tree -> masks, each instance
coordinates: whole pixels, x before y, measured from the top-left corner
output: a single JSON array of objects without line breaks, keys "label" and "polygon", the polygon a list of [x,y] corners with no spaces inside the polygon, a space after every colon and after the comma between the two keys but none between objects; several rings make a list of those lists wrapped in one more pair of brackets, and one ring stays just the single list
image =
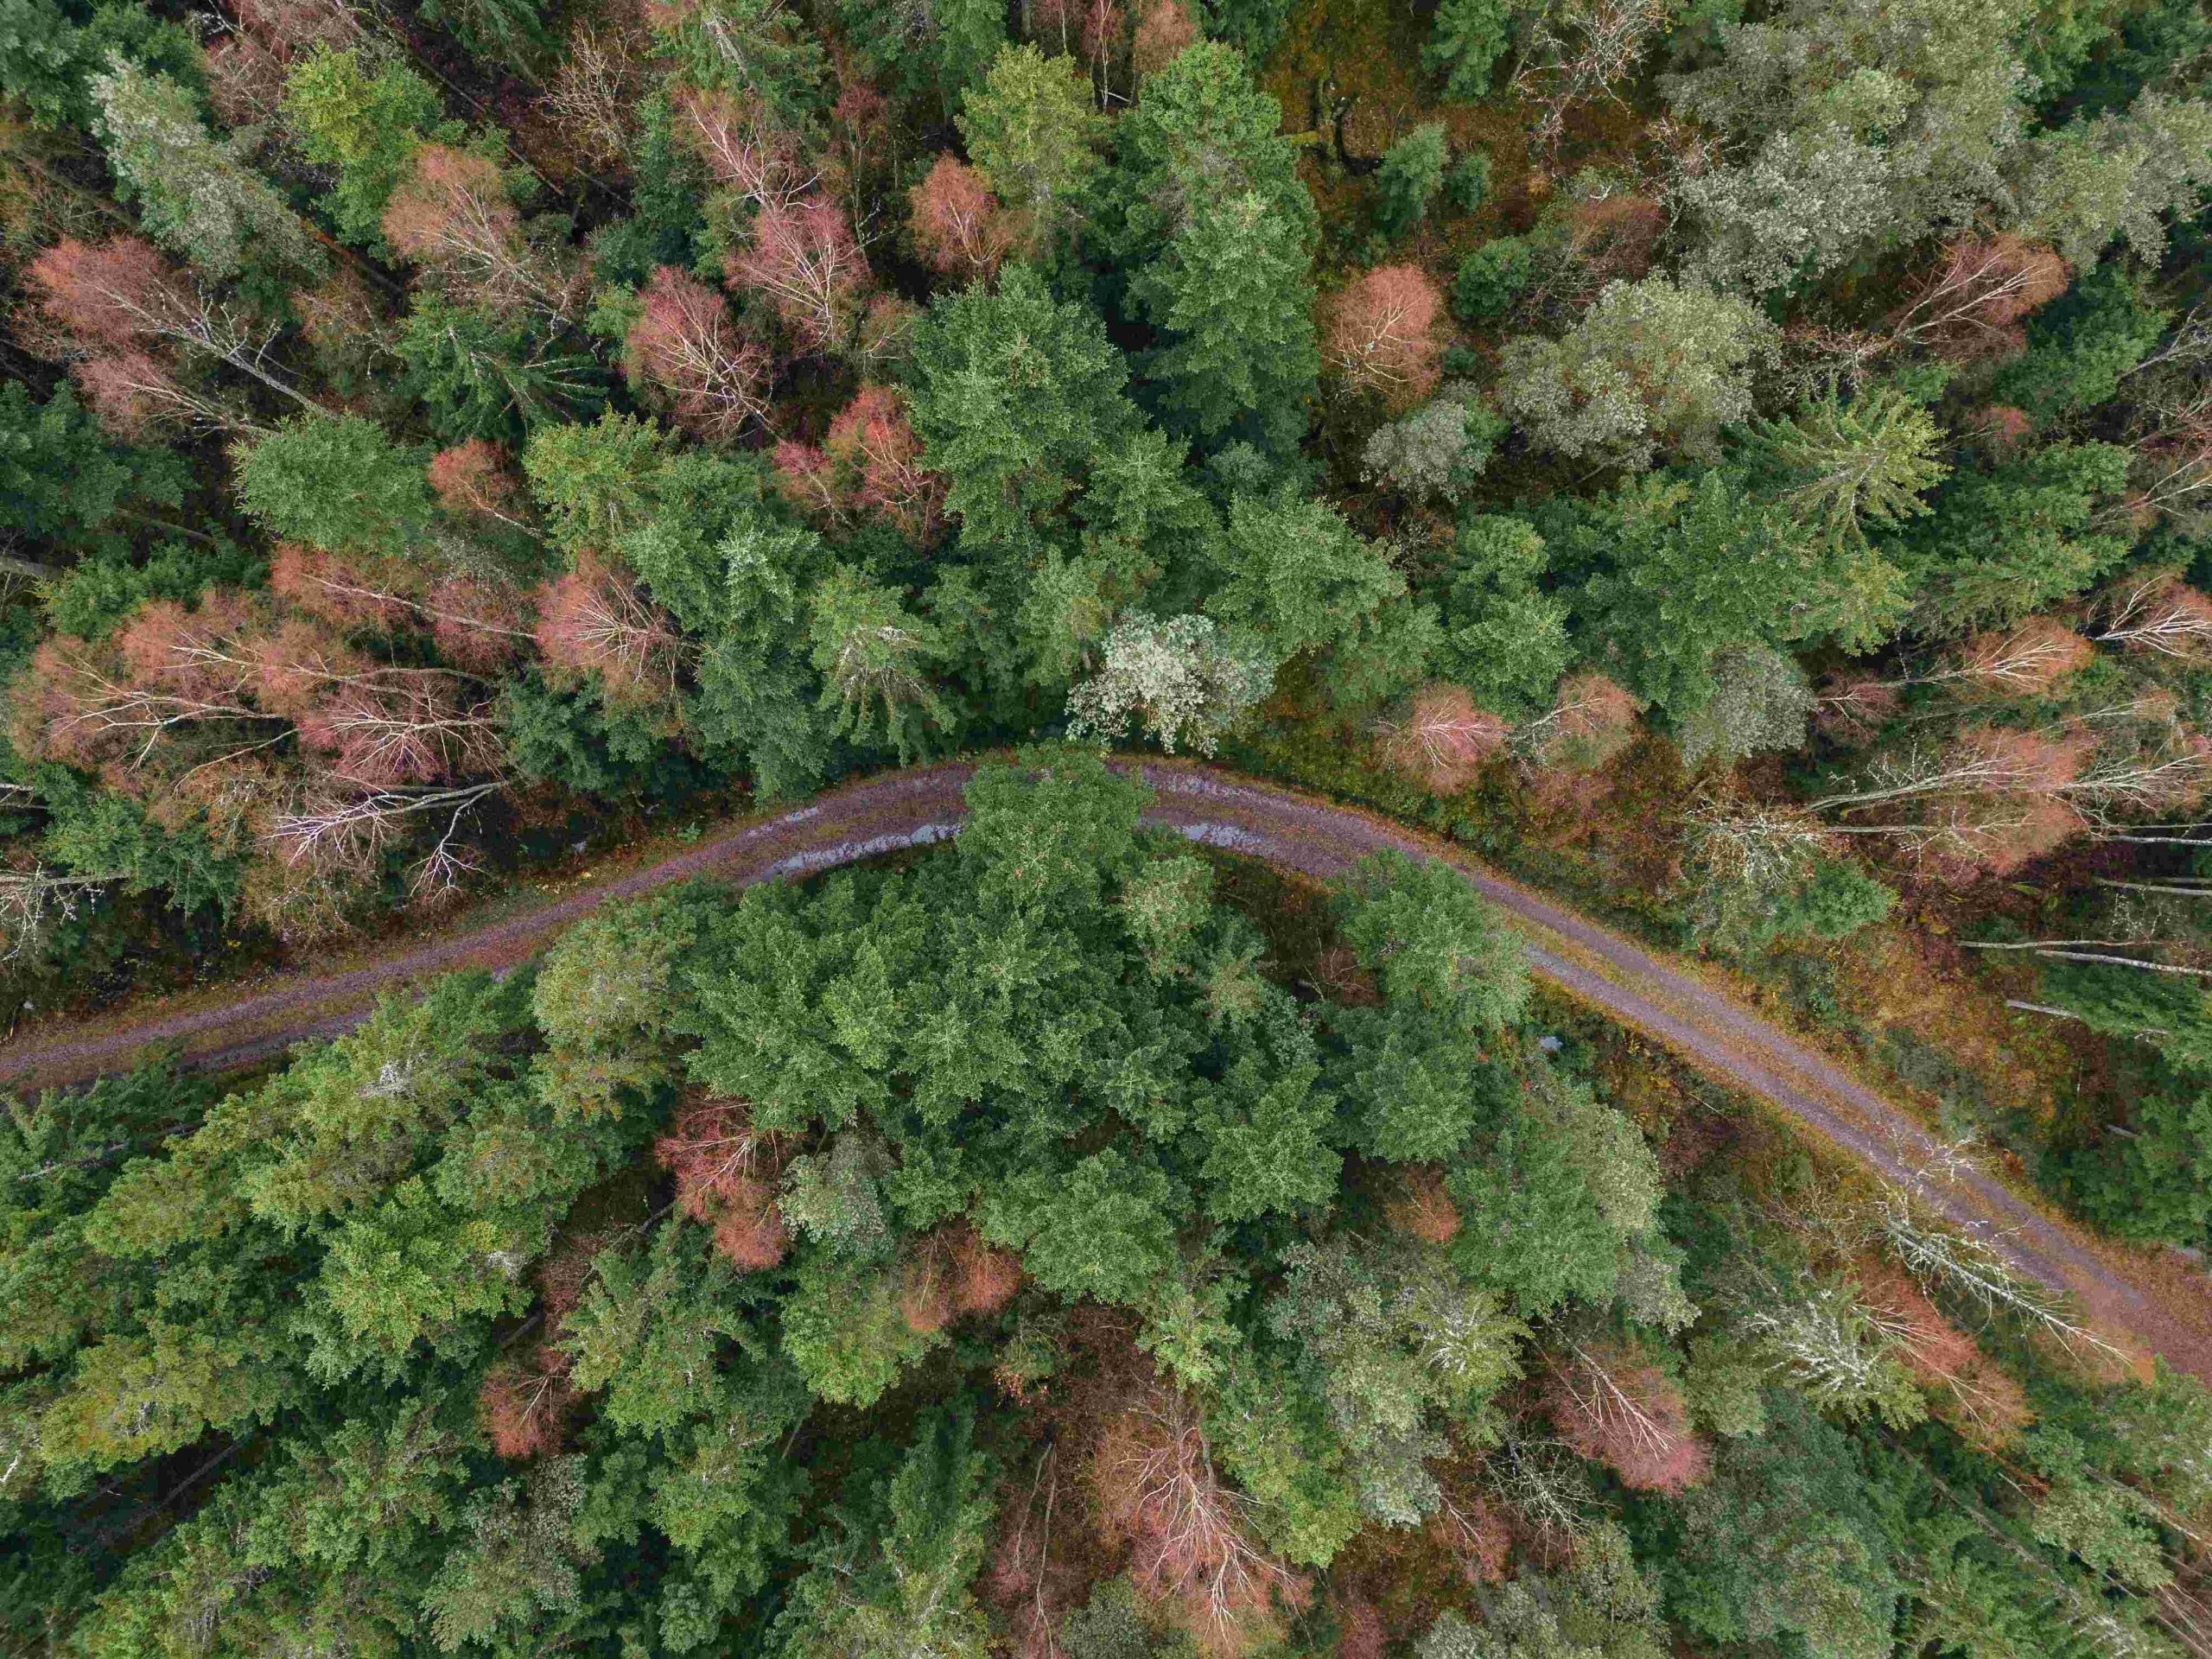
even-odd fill
[{"label": "tree", "polygon": [[452,294],[499,315],[531,308],[555,321],[569,315],[576,297],[573,281],[556,262],[531,245],[497,165],[483,156],[440,143],[425,143],[414,150],[412,168],[389,195],[380,223],[385,240],[395,253],[423,267]]},{"label": "tree", "polygon": [[291,66],[284,82],[283,114],[308,162],[339,170],[331,210],[341,237],[372,251],[382,245],[381,222],[386,204],[408,172],[416,148],[439,124],[442,110],[435,90],[401,62],[365,65],[358,48],[337,50],[324,44]]},{"label": "tree", "polygon": [[925,1414],[894,1470],[868,1481],[870,1490],[842,1503],[840,1535],[818,1546],[816,1562],[796,1586],[776,1624],[791,1653],[810,1656],[850,1656],[855,1659],[980,1659],[986,1648],[988,1626],[969,1588],[988,1553],[988,1529],[997,1507],[985,1493],[990,1463],[974,1446],[974,1417],[956,1405]]},{"label": "tree", "polygon": [[1942,445],[1942,431],[1924,408],[1891,387],[1878,387],[1846,407],[1832,388],[1823,399],[1808,402],[1789,423],[1754,419],[1750,425],[1751,454],[1784,485],[1781,499],[1796,512],[1821,519],[1838,541],[1865,542],[1868,523],[1884,530],[1929,512],[1923,495],[1940,484],[1951,469],[1938,456]]},{"label": "tree", "polygon": [[1137,413],[1122,395],[1127,369],[1096,315],[1078,304],[1057,302],[1034,270],[1019,265],[1005,270],[995,290],[975,289],[937,302],[915,330],[909,410],[927,466],[947,479],[946,510],[961,518],[963,544],[976,548],[1024,541],[1039,516],[1054,509],[1094,461],[1137,428]]},{"label": "tree", "polygon": [[969,86],[954,121],[982,182],[1010,211],[1020,216],[1022,241],[1033,252],[1046,245],[1075,210],[1099,168],[1096,148],[1107,124],[1093,105],[1090,86],[1071,58],[1047,58],[1033,45],[1001,47],[979,85]]},{"label": "tree", "polygon": [[1444,630],[1438,656],[1439,667],[1484,706],[1515,715],[1545,702],[1573,657],[1566,632],[1567,605],[1537,586],[1548,561],[1544,538],[1525,520],[1502,515],[1474,514],[1462,519],[1456,538],[1456,556],[1443,607]]},{"label": "tree", "polygon": [[1512,11],[1503,0],[1440,0],[1428,41],[1422,48],[1422,62],[1433,73],[1443,74],[1445,96],[1454,100],[1472,101],[1490,92],[1491,69],[1510,43]]},{"label": "tree", "polygon": [[524,318],[454,304],[435,292],[418,292],[392,349],[406,367],[401,388],[418,400],[433,432],[447,442],[517,438],[532,427],[595,411],[605,400],[597,363],[590,355],[565,350],[561,338],[534,327]]},{"label": "tree", "polygon": [[1357,641],[1359,622],[1406,592],[1403,580],[1374,546],[1359,537],[1334,510],[1319,501],[1301,501],[1287,495],[1272,502],[1243,496],[1231,500],[1226,526],[1211,555],[1221,584],[1206,604],[1210,613],[1259,638],[1279,662],[1316,650],[1345,651]]},{"label": "tree", "polygon": [[1748,369],[1764,343],[1770,326],[1747,302],[1724,295],[1678,287],[1662,276],[1636,283],[1611,282],[1571,331],[1558,341],[1523,337],[1506,342],[1497,397],[1502,411],[1527,427],[1535,442],[1569,456],[1605,460],[1635,471],[1649,466],[1663,448],[1697,457],[1713,454],[1719,429],[1751,413]]},{"label": "tree", "polygon": [[1503,236],[1483,242],[1462,257],[1456,273],[1451,297],[1452,314],[1468,321],[1484,321],[1504,316],[1534,279],[1534,253],[1527,238]]},{"label": "tree", "polygon": [[727,276],[733,283],[759,291],[770,302],[802,351],[830,352],[842,348],[852,331],[861,296],[869,281],[868,266],[841,207],[825,199],[814,196],[791,207],[764,207],[753,221],[749,245],[728,256]]},{"label": "tree", "polygon": [[866,742],[880,720],[880,741],[893,747],[903,760],[923,749],[925,728],[943,731],[951,724],[951,714],[926,677],[928,665],[944,658],[947,649],[935,627],[908,612],[898,591],[867,579],[849,566],[838,566],[810,595],[811,658],[824,681],[821,708],[839,710],[839,731]]},{"label": "tree", "polygon": [[1822,572],[1801,522],[1745,496],[1717,470],[1690,484],[1662,475],[1630,480],[1556,543],[1568,558],[1587,557],[1593,572],[1573,602],[1587,626],[1622,667],[1629,689],[1682,719],[1713,696],[1714,652],[1756,641],[1782,619],[1804,615],[1822,596]]},{"label": "tree", "polygon": [[1173,754],[1179,741],[1209,754],[1273,685],[1273,664],[1255,641],[1220,633],[1211,618],[1183,614],[1164,620],[1140,613],[1122,620],[1104,639],[1099,673],[1077,687],[1069,700],[1069,736],[1110,742],[1126,735],[1132,715],[1141,716],[1143,732]]},{"label": "tree", "polygon": [[400,558],[420,557],[434,518],[420,455],[401,448],[373,422],[351,416],[340,418],[296,419],[237,453],[238,489],[244,505],[275,534],[341,555],[362,554]]},{"label": "tree", "polygon": [[1713,695],[1681,721],[1677,739],[1686,766],[1696,768],[1711,762],[1725,768],[1755,753],[1796,749],[1803,744],[1816,699],[1802,670],[1789,657],[1766,645],[1722,646],[1707,669],[1714,687]]},{"label": "tree", "polygon": [[119,58],[88,84],[99,111],[93,124],[124,189],[140,204],[142,220],[150,236],[214,278],[235,277],[253,271],[272,277],[321,276],[327,262],[308,228],[276,194],[233,150],[213,139],[200,120],[193,95],[184,86]]},{"label": "tree", "polygon": [[1129,286],[1132,307],[1160,332],[1160,344],[1141,360],[1143,379],[1172,426],[1205,440],[1246,435],[1266,448],[1286,453],[1303,436],[1318,373],[1307,251],[1294,224],[1270,210],[1265,198],[1253,193],[1203,209],[1173,235],[1161,257],[1138,273]]},{"label": "tree", "polygon": [[1371,270],[1324,302],[1322,331],[1325,361],[1351,391],[1374,392],[1389,409],[1403,410],[1423,401],[1435,387],[1443,343],[1436,333],[1443,308],[1441,296],[1419,267],[1401,264]]},{"label": "tree", "polygon": [[2091,266],[2113,239],[2123,236],[2136,256],[2155,264],[2166,251],[2165,218],[2184,219],[2196,207],[2212,181],[2212,106],[2201,99],[2178,99],[2146,88],[2125,111],[2079,118],[2023,144],[2018,170],[2024,198],[2021,216],[2022,228],[2078,270]]},{"label": "tree", "polygon": [[1383,155],[1376,173],[1375,212],[1377,228],[1387,239],[1398,240],[1410,234],[1427,215],[1443,183],[1448,152],[1445,127],[1440,121],[1422,124],[1392,143]]},{"label": "tree", "polygon": [[976,169],[947,152],[940,154],[928,174],[910,193],[912,233],[918,251],[931,267],[946,275],[988,283],[1018,241],[1018,228]]},{"label": "tree", "polygon": [[1706,1448],[1694,1435],[1683,1396],[1662,1371],[1636,1353],[1572,1343],[1565,1354],[1554,1360],[1546,1377],[1547,1404],[1564,1440],[1581,1455],[1609,1465],[1631,1490],[1677,1494],[1700,1482],[1707,1471]]},{"label": "tree", "polygon": [[625,367],[633,385],[649,386],[664,395],[676,423],[708,442],[729,442],[766,415],[769,362],[763,349],[739,335],[719,295],[672,267],[658,267],[640,296],[641,307],[624,340]]},{"label": "tree", "polygon": [[1274,217],[1296,228],[1295,244],[1310,251],[1318,231],[1312,200],[1296,175],[1296,151],[1280,136],[1282,113],[1274,100],[1255,88],[1247,61],[1232,47],[1206,41],[1189,48],[1146,82],[1140,102],[1115,124],[1113,165],[1098,186],[1096,214],[1085,228],[1086,244],[1096,264],[1122,280],[1156,257],[1197,213],[1210,206],[1257,194]]},{"label": "tree", "polygon": [[1508,424],[1460,383],[1452,383],[1437,399],[1395,423],[1376,429],[1362,450],[1363,478],[1384,480],[1409,498],[1455,503],[1471,491]]}]

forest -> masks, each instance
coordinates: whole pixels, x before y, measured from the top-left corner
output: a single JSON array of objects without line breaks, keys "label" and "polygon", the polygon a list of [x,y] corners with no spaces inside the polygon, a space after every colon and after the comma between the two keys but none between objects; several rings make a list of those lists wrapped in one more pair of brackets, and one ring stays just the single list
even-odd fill
[{"label": "forest", "polygon": [[1448,870],[1382,856],[1308,905],[1285,902],[1136,822],[1143,790],[1078,748],[982,769],[954,850],[731,897],[702,886],[595,914],[523,976],[447,977],[238,1093],[154,1066],[9,1120],[3,1472],[11,1555],[0,1593],[21,1650],[92,1656],[435,1653],[842,1656],[1418,1655],[1419,1659],[1658,1659],[1672,1652],[2158,1656],[2203,1650],[2212,1395],[2126,1361],[1907,1189],[1840,1184],[1740,1118],[1640,1123],[1607,1096],[1587,1040],[1547,1039],[1516,942]]},{"label": "forest", "polygon": [[2212,1404],[2195,1383],[2126,1354],[1904,1187],[1847,1168],[1536,990],[1499,919],[1434,868],[1385,861],[1319,893],[1146,833],[1106,747],[1209,756],[1426,826],[1719,976],[1921,1106],[1961,1158],[2002,1158],[2044,1200],[2130,1242],[2212,1247],[2212,16],[2184,0],[0,0],[0,981],[14,1030],[283,969],[869,771],[987,753],[957,849],[739,896],[703,885],[604,912],[520,975],[441,979],[280,1066],[223,1081],[153,1060],[81,1093],[9,1099],[0,1136],[0,1630],[36,1654],[1409,1655],[1421,1659],[2212,1653]]}]

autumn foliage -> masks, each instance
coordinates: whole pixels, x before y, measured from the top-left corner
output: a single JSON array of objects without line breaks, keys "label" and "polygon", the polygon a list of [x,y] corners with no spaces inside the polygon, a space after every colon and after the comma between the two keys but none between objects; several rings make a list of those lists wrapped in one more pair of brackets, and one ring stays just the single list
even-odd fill
[{"label": "autumn foliage", "polygon": [[1659,1370],[1629,1353],[1574,1344],[1554,1363],[1545,1376],[1543,1398],[1561,1439],[1582,1456],[1607,1465],[1633,1490],[1678,1494],[1704,1479],[1708,1469],[1707,1452],[1691,1429],[1687,1406],[1678,1389]]},{"label": "autumn foliage", "polygon": [[728,442],[741,435],[766,413],[771,363],[766,351],[741,336],[721,295],[671,266],[658,268],[639,296],[640,309],[625,340],[625,368],[632,385],[662,394],[676,423],[706,442]]},{"label": "autumn foliage", "polygon": [[2068,265],[2052,249],[2007,234],[1987,238],[1961,238],[1945,246],[1941,262],[1916,285],[1911,299],[1891,324],[1897,337],[1957,360],[2017,352],[2025,341],[2020,324],[2031,314],[2065,291],[2071,279]]},{"label": "autumn foliage", "polygon": [[910,192],[911,229],[917,252],[934,270],[958,278],[987,279],[996,271],[1018,238],[1016,225],[973,168],[948,153],[940,155],[927,175]]},{"label": "autumn foliage", "polygon": [[671,1132],[654,1141],[654,1159],[674,1177],[677,1205],[681,1212],[711,1230],[716,1249],[735,1266],[749,1270],[770,1268],[781,1262],[787,1241],[786,1229],[775,1201],[775,1149],[771,1140],[753,1128],[743,1102],[709,1099],[686,1106]]},{"label": "autumn foliage", "polygon": [[841,206],[817,196],[790,206],[765,206],[753,220],[749,244],[728,256],[726,275],[734,284],[757,291],[769,301],[801,351],[823,352],[842,346],[849,332],[870,272]]},{"label": "autumn foliage", "polygon": [[588,552],[579,555],[570,570],[537,594],[538,620],[534,636],[550,677],[571,684],[588,677],[599,682],[610,702],[625,708],[671,709],[688,650],[681,632],[628,574]]},{"label": "autumn foliage", "polygon": [[1438,683],[1418,692],[1402,715],[1383,723],[1380,732],[1380,752],[1385,764],[1436,795],[1454,795],[1474,781],[1484,766],[1504,749],[1511,730],[1504,720],[1478,707],[1464,689]]},{"label": "autumn foliage", "polygon": [[1322,326],[1324,357],[1347,388],[1376,393],[1392,410],[1408,408],[1424,400],[1435,388],[1444,344],[1442,295],[1421,267],[1408,264],[1382,267],[1365,273],[1324,303]]},{"label": "autumn foliage", "polygon": [[1108,1424],[1092,1453],[1089,1476],[1103,1520],[1125,1539],[1130,1549],[1130,1575],[1142,1593],[1171,1611],[1210,1654],[1233,1656],[1281,1632],[1282,1612],[1305,1605],[1312,1592],[1309,1582],[1265,1553],[1252,1536],[1249,1500],[1221,1480],[1194,1408],[1179,1394],[1159,1390]]}]

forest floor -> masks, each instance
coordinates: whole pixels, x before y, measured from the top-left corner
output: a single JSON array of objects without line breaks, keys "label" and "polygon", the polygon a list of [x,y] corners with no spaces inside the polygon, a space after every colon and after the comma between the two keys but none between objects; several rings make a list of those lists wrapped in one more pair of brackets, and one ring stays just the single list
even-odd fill
[{"label": "forest floor", "polygon": [[[1527,944],[1532,971],[1600,1013],[1650,1037],[1711,1077],[1764,1102],[1889,1182],[1995,1243],[2024,1272],[2075,1299],[2101,1337],[2212,1382],[2212,1276],[2177,1252],[2109,1243],[2022,1194],[2023,1181],[1954,1157],[1911,1110],[1865,1084],[1844,1065],[1762,1017],[1712,977],[1545,899],[1440,841],[1369,813],[1200,765],[1147,761],[1136,766],[1156,796],[1146,819],[1210,846],[1321,880],[1381,849],[1445,861],[1509,915]],[[696,877],[733,887],[809,874],[947,839],[957,830],[972,764],[950,763],[880,776],[831,791],[798,807],[741,820],[669,856],[570,889],[493,919],[327,972],[289,975],[252,994],[139,1005],[97,1021],[28,1032],[0,1047],[0,1086],[67,1085],[128,1067],[143,1050],[160,1044],[194,1067],[230,1068],[270,1058],[298,1041],[332,1035],[358,1022],[381,993],[428,976],[467,968],[507,969],[541,951],[563,928],[599,906]]]}]

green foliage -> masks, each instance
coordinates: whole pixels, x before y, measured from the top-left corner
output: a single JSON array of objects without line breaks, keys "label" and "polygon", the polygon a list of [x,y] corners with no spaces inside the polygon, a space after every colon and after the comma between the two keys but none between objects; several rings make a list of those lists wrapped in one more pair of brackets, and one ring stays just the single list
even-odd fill
[{"label": "green foliage", "polygon": [[13,537],[72,547],[95,543],[119,516],[127,516],[126,501],[175,506],[181,499],[184,472],[173,457],[152,449],[127,448],[107,442],[68,385],[61,385],[44,403],[33,403],[28,385],[15,379],[0,387],[0,524]]},{"label": "green foliage", "polygon": [[88,5],[61,0],[0,0],[0,90],[24,104],[38,127],[91,127],[97,106],[90,83],[117,58],[197,91],[202,82],[202,66],[197,35],[187,23],[159,17],[143,6],[125,0]]},{"label": "green foliage", "polygon": [[443,443],[474,438],[512,441],[534,428],[595,414],[606,398],[602,370],[590,357],[569,350],[524,320],[452,303],[435,293],[423,293],[410,309],[391,348],[405,366],[399,386],[421,408],[431,431]]},{"label": "green foliage", "polygon": [[2116,263],[2099,268],[2031,321],[2028,351],[2000,371],[1993,390],[1999,400],[2020,407],[2039,423],[2104,405],[2113,399],[2125,377],[2158,345],[2171,316],[2166,310],[2150,302],[2123,267]]},{"label": "green foliage", "polygon": [[238,492],[242,503],[275,537],[304,542],[334,554],[422,558],[433,517],[422,454],[399,447],[377,423],[354,416],[330,418],[296,417],[251,445],[242,442],[234,450]]},{"label": "green foliage", "polygon": [[1916,621],[1923,632],[1948,636],[2014,622],[2058,600],[2084,590],[2125,556],[2128,538],[2096,529],[2101,506],[2120,496],[2126,485],[2127,452],[2110,444],[2060,443],[1986,471],[1957,474],[1936,499],[1934,513],[1909,530],[1898,552],[1904,569],[1917,581]]},{"label": "green foliage", "polygon": [[1440,0],[1429,41],[1421,49],[1424,66],[1443,77],[1446,97],[1463,101],[1480,99],[1491,90],[1491,70],[1510,42],[1513,12],[1508,0]]},{"label": "green foliage", "polygon": [[1375,213],[1376,227],[1385,238],[1395,240],[1410,234],[1426,217],[1437,194],[1443,188],[1448,151],[1445,126],[1440,122],[1422,124],[1387,148],[1375,176]]},{"label": "green foliage", "polygon": [[1685,766],[1694,769],[1709,764],[1727,767],[1754,753],[1801,747],[1817,701],[1803,672],[1789,657],[1764,644],[1722,647],[1707,668],[1714,686],[1713,695],[1681,721],[1677,737]]},{"label": "green foliage", "polygon": [[1452,313],[1468,322],[1490,321],[1504,315],[1535,280],[1535,253],[1528,239],[1517,237],[1499,237],[1482,243],[1461,258],[1450,295]]},{"label": "green foliage", "polygon": [[92,122],[125,194],[137,202],[142,224],[151,237],[213,277],[238,276],[251,270],[264,276],[315,277],[327,270],[327,258],[300,218],[231,145],[216,140],[203,124],[193,91],[174,79],[118,58],[89,84],[99,112]]},{"label": "green foliage", "polygon": [[370,67],[355,48],[336,52],[325,44],[294,65],[286,79],[283,112],[306,161],[337,169],[338,181],[331,198],[331,213],[341,237],[367,249],[382,248],[381,220],[388,199],[406,174],[415,151],[425,137],[450,136],[442,130],[442,106],[435,88],[400,61],[385,61]]},{"label": "green foliage", "polygon": [[1200,42],[1146,80],[1141,101],[1115,124],[1112,167],[1098,185],[1096,214],[1086,227],[1086,247],[1113,284],[1128,279],[1160,254],[1200,207],[1256,194],[1270,216],[1294,227],[1296,245],[1311,250],[1318,230],[1311,198],[1296,175],[1296,151],[1279,136],[1282,114],[1275,101],[1254,86],[1249,66],[1234,49],[1217,42]]},{"label": "green foliage", "polygon": [[[972,161],[999,200],[1033,216],[1035,235],[1047,236],[1086,191],[1100,164],[1096,150],[1108,124],[1094,108],[1089,81],[1071,56],[1046,58],[1033,44],[1000,48],[981,85],[969,89],[955,121]],[[957,92],[965,77],[948,90]]]},{"label": "green foliage", "polygon": [[1201,207],[1174,233],[1160,258],[1139,272],[1129,287],[1131,307],[1158,330],[1161,343],[1141,359],[1144,386],[1171,429],[1208,440],[1238,436],[1279,453],[1293,449],[1307,428],[1320,365],[1313,326],[1310,253],[1296,222],[1276,211],[1256,192]]},{"label": "green foliage", "polygon": [[1480,706],[1509,715],[1530,713],[1546,701],[1573,657],[1566,630],[1567,607],[1537,586],[1548,562],[1544,540],[1526,520],[1501,515],[1471,514],[1461,521],[1456,538],[1456,554],[1443,607],[1445,629],[1436,665],[1445,678],[1465,688]]},{"label": "green foliage", "polygon": [[1440,397],[1401,420],[1376,429],[1362,450],[1364,477],[1386,482],[1409,497],[1457,502],[1471,493],[1509,424],[1462,385],[1446,385]]},{"label": "green foliage", "polygon": [[996,1506],[987,1493],[990,1461],[975,1446],[973,1409],[957,1402],[925,1414],[894,1471],[853,1478],[838,1503],[838,1533],[818,1544],[816,1562],[795,1586],[776,1626],[781,1651],[809,1659],[980,1659],[986,1650],[988,1625],[969,1589],[988,1549]]},{"label": "green foliage", "polygon": [[1787,423],[1755,420],[1750,423],[1750,451],[1756,464],[1771,474],[1782,501],[1799,515],[1820,521],[1839,542],[1866,541],[1868,525],[1886,530],[1929,511],[1922,496],[1942,482],[1951,469],[1938,457],[1943,446],[1943,429],[1923,407],[1892,387],[1878,386],[1846,406],[1833,390],[1823,398],[1808,402]]},{"label": "green foliage", "polygon": [[1649,466],[1662,450],[1703,458],[1714,454],[1719,429],[1750,414],[1749,374],[1752,359],[1765,346],[1770,327],[1754,308],[1741,299],[1654,277],[1610,283],[1565,336],[1556,340],[1523,336],[1507,341],[1501,363],[1498,404],[1540,444],[1569,457],[1609,461],[1633,470]]},{"label": "green foliage", "polygon": [[[1866,585],[1890,573],[1885,564],[1834,563],[1811,538],[1817,526],[1752,498],[1717,470],[1691,481],[1661,474],[1633,480],[1581,511],[1551,537],[1554,564],[1589,571],[1573,602],[1579,618],[1634,692],[1681,719],[1697,710],[1714,693],[1714,655],[1725,647],[1746,647],[1770,632],[1787,639],[1817,633],[1831,617],[1855,633],[1855,617],[1867,612],[1893,625],[1895,606]],[[1863,625],[1878,639],[1878,625]]]},{"label": "green foliage", "polygon": [[1480,149],[1465,151],[1446,172],[1443,188],[1446,200],[1460,213],[1477,213],[1489,199],[1493,178],[1492,159],[1488,152]]},{"label": "green foliage", "polygon": [[978,289],[938,301],[914,330],[910,412],[927,465],[948,480],[947,508],[961,518],[963,546],[1025,543],[1038,517],[1058,505],[1096,456],[1134,431],[1139,416],[1122,395],[1128,369],[1096,315],[1079,304],[1055,302],[1039,273],[1023,265],[1007,269],[995,292]]}]

